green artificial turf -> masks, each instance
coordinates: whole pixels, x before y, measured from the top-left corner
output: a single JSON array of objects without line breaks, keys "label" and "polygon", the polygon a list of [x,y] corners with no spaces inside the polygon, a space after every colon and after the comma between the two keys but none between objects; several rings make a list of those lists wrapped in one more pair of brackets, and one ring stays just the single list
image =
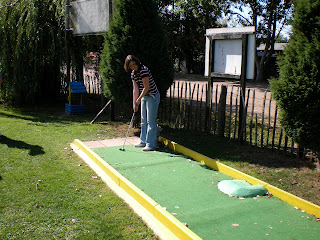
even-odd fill
[{"label": "green artificial turf", "polygon": [[218,190],[217,185],[219,181],[230,179],[230,177],[213,170],[187,157],[174,152],[166,148],[151,152],[145,152],[132,146],[126,146],[126,151],[119,151],[119,147],[100,148],[94,149],[96,153],[139,188],[174,215],[180,221],[187,224],[191,230],[204,239],[319,239],[320,233],[320,223],[313,217],[274,197],[262,197],[241,199],[228,196]]}]

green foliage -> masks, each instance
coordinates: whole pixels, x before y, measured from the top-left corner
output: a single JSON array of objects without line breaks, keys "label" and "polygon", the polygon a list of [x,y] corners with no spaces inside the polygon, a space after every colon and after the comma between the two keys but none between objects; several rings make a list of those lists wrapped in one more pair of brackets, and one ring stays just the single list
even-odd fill
[{"label": "green foliage", "polygon": [[264,0],[260,1],[252,0],[231,0],[228,13],[232,15],[236,23],[245,26],[255,26],[256,45],[265,44],[265,49],[261,58],[256,56],[256,62],[255,60],[257,74],[256,75],[256,81],[266,81],[270,73],[268,71],[272,62],[272,56],[274,53],[274,43],[282,40],[278,37],[282,35],[280,35],[288,24],[292,15],[293,4],[293,0]]},{"label": "green foliage", "polygon": [[320,10],[320,0],[297,0],[294,5],[294,19],[292,24],[293,32],[283,58],[279,61],[280,71],[279,79],[273,79],[271,82],[271,90],[281,110],[281,123],[287,134],[300,144],[318,152],[320,145],[320,71],[320,18],[319,14]]},{"label": "green foliage", "polygon": [[280,38],[284,26],[288,25],[291,17],[293,2],[292,0],[287,1],[281,0],[264,0],[260,1],[252,0],[232,0],[227,4],[230,4],[229,8],[227,13],[234,17],[235,23],[244,26],[256,26],[256,39],[258,47],[262,43],[271,44],[270,41],[276,41],[279,36]]},{"label": "green foliage", "polygon": [[101,58],[100,70],[104,84],[104,93],[107,98],[112,98],[115,102],[126,103],[131,103],[132,97],[132,83],[129,76],[125,71],[123,66],[126,55],[132,54],[139,58],[141,62],[150,69],[162,96],[170,86],[173,80],[173,66],[169,58],[168,53],[167,42],[160,17],[158,16],[157,5],[152,0],[142,0],[138,1],[130,0],[119,0],[116,4],[115,11],[112,22],[110,23],[109,30],[105,37],[105,43]]},{"label": "green foliage", "polygon": [[0,69],[3,74],[3,84],[1,94],[3,99],[10,103],[20,104],[25,103],[33,104],[45,101],[54,101],[60,89],[61,71],[64,55],[64,36],[63,32],[64,26],[64,0],[39,0],[19,1],[5,0],[0,3],[0,39]]},{"label": "green foliage", "polygon": [[206,29],[209,28],[219,27],[217,20],[220,16],[222,11],[224,1],[202,0],[198,1],[194,0],[187,1],[181,0],[176,0],[173,7],[172,1],[159,1],[161,16],[164,22],[169,39],[170,52],[173,60],[186,61],[187,68],[188,70],[198,74],[203,74],[204,70],[204,58],[203,58],[205,50],[205,37]]}]

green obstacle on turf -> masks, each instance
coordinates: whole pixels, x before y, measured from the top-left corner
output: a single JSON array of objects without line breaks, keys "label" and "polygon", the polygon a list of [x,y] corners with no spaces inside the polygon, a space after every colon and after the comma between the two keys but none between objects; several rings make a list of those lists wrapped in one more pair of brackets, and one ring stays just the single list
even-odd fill
[{"label": "green obstacle on turf", "polygon": [[247,182],[243,180],[239,180],[233,179],[235,180],[224,180],[219,182],[217,186],[219,190],[226,194],[230,196],[237,197],[251,197],[262,196],[266,194],[267,194],[268,190],[263,186],[259,184],[255,185],[252,185]]}]

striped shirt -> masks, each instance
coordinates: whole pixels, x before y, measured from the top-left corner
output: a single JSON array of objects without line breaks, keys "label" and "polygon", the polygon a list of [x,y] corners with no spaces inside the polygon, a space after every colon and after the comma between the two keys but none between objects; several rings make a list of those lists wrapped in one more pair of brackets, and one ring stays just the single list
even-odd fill
[{"label": "striped shirt", "polygon": [[149,77],[149,90],[147,94],[148,95],[154,95],[158,93],[160,93],[159,92],[156,85],[154,80],[150,71],[147,67],[143,65],[139,65],[138,72],[136,75],[134,71],[132,71],[131,76],[132,81],[135,81],[137,84],[139,88],[139,92],[141,95],[141,91],[142,93],[144,87],[142,79],[146,77]]}]

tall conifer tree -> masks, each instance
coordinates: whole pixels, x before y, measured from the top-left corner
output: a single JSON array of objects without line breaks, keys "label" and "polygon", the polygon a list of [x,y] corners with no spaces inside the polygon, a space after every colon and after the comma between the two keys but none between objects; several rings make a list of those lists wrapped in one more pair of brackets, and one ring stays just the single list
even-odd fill
[{"label": "tall conifer tree", "polygon": [[131,106],[132,96],[132,85],[129,74],[125,72],[123,65],[126,56],[130,54],[134,55],[140,59],[140,61],[150,69],[162,96],[163,96],[172,83],[173,79],[173,66],[169,58],[167,41],[161,20],[158,14],[157,4],[153,0],[118,0],[115,4],[113,19],[110,24],[108,32],[106,35],[104,47],[101,58],[100,69],[104,84],[104,92],[105,96],[119,103],[125,103]]},{"label": "tall conifer tree", "polygon": [[273,79],[271,82],[271,90],[281,110],[281,124],[288,135],[301,145],[312,149],[316,151],[320,151],[320,56],[320,0],[296,0],[294,3],[294,15],[292,25],[292,34],[287,47],[284,52],[285,54],[279,63],[280,69],[280,74],[279,79]]}]

